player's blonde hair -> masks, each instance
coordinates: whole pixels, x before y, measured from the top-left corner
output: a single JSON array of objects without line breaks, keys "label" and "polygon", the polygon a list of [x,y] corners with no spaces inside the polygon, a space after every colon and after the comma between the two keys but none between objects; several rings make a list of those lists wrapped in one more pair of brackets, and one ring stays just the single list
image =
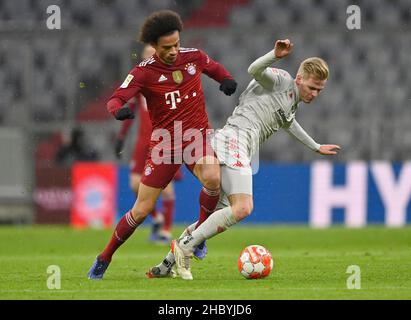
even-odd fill
[{"label": "player's blonde hair", "polygon": [[297,74],[301,75],[304,79],[308,79],[311,76],[317,80],[327,80],[329,75],[329,69],[328,65],[323,59],[316,57],[312,57],[303,61],[300,66],[298,70]]}]

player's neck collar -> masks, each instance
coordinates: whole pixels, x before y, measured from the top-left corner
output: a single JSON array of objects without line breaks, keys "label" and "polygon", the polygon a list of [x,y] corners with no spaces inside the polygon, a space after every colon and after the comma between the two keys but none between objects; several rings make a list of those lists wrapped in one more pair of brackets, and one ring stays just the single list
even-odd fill
[{"label": "player's neck collar", "polygon": [[158,62],[162,65],[168,67],[172,67],[177,64],[180,58],[180,53],[177,54],[177,58],[175,62],[172,64],[168,64],[163,61],[157,54],[156,52],[154,55],[156,61]]},{"label": "player's neck collar", "polygon": [[300,101],[301,103],[299,89],[296,83],[296,79],[295,78],[293,82],[294,86],[296,95],[297,105]]}]

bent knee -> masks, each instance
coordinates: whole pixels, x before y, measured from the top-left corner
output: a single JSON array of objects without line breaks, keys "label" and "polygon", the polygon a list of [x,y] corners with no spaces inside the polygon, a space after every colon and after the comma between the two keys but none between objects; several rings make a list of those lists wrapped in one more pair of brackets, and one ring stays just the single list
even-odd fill
[{"label": "bent knee", "polygon": [[244,203],[237,205],[233,207],[232,208],[233,213],[237,220],[238,221],[242,220],[249,216],[252,212],[253,210],[253,206],[252,202],[247,202],[249,203]]},{"label": "bent knee", "polygon": [[221,179],[219,170],[209,170],[209,171],[203,174],[202,179],[203,186],[207,188],[208,189],[215,190],[220,188]]},{"label": "bent knee", "polygon": [[137,223],[142,223],[150,213],[154,210],[155,206],[155,203],[149,202],[141,202],[143,203],[138,203],[131,209],[131,213],[134,219]]}]

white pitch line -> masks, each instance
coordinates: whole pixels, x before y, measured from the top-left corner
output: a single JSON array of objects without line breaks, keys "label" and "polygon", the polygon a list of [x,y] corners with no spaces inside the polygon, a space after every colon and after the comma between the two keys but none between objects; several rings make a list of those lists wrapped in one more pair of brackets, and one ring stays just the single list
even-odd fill
[{"label": "white pitch line", "polygon": [[[56,290],[32,290],[28,289],[26,290],[0,290],[0,293],[48,293],[52,294],[65,293],[100,293],[115,292],[119,293],[123,292],[126,293],[130,292],[139,293],[144,293],[148,292],[153,293],[154,289],[110,289],[88,290],[62,290],[64,289]],[[411,292],[411,287],[385,287],[365,288],[358,290],[349,290],[343,287],[337,288],[322,288],[318,287],[306,288],[292,288],[288,287],[284,288],[276,288],[258,288],[258,291],[326,291],[347,291],[347,293],[351,293],[372,292],[376,290],[410,290]],[[200,288],[196,289],[176,288],[168,290],[168,291],[163,288],[162,287],[161,292],[174,292],[178,291],[183,292],[238,292],[244,292],[244,289],[208,289]]]}]

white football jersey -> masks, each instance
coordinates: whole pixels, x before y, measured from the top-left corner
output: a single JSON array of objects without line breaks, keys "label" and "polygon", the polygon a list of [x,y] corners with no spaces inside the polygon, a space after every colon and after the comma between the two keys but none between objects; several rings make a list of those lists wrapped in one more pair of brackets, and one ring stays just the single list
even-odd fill
[{"label": "white football jersey", "polygon": [[235,128],[243,132],[238,136],[247,136],[248,154],[249,157],[257,151],[259,146],[275,132],[282,128],[313,150],[317,150],[320,146],[305,132],[295,119],[295,115],[298,107],[299,99],[299,90],[294,80],[287,71],[269,67],[276,59],[272,50],[269,53],[259,58],[249,66],[248,72],[255,78],[249,84],[239,99],[239,103],[226,123],[226,127]]}]

